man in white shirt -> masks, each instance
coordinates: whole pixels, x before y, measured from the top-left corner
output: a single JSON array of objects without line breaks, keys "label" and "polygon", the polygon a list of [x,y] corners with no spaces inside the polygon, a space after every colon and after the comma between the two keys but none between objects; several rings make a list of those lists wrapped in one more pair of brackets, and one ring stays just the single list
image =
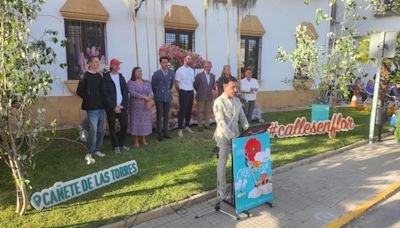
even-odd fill
[{"label": "man in white shirt", "polygon": [[217,126],[214,135],[215,140],[219,149],[217,169],[218,189],[219,197],[224,200],[229,200],[230,196],[229,191],[227,188],[226,179],[226,164],[230,150],[232,146],[232,139],[239,137],[240,133],[239,126],[239,121],[244,130],[248,128],[249,124],[243,111],[241,102],[236,96],[238,89],[238,84],[237,79],[233,77],[229,77],[224,81],[223,90],[224,91],[214,102],[213,110]]},{"label": "man in white shirt", "polygon": [[[194,94],[193,89],[193,83],[195,78],[194,75],[194,70],[191,66],[192,62],[192,57],[189,55],[184,58],[184,65],[179,68],[176,72],[175,77],[175,87],[179,94],[179,101],[178,124],[178,136],[180,137],[184,136],[182,130],[184,126],[186,131],[193,134],[193,132],[189,127],[190,122],[193,103]],[[185,119],[185,125],[184,125],[182,124]]]},{"label": "man in white shirt", "polygon": [[[120,67],[121,62],[117,59],[113,58],[110,62],[110,71],[104,75],[103,82],[103,94],[104,104],[106,108],[109,131],[113,149],[115,153],[120,153],[121,151],[125,151],[129,149],[124,144],[125,138],[127,131],[127,117],[128,95],[128,90],[127,85],[125,79],[121,73],[119,73]],[[120,130],[117,134],[115,123],[116,118],[119,120]]]},{"label": "man in white shirt", "polygon": [[245,78],[241,80],[240,88],[242,93],[244,94],[244,98],[246,102],[243,108],[246,116],[249,123],[252,121],[252,116],[255,105],[256,99],[256,95],[259,89],[259,87],[258,83],[256,79],[252,78],[252,69],[250,68],[246,68],[245,73]]}]

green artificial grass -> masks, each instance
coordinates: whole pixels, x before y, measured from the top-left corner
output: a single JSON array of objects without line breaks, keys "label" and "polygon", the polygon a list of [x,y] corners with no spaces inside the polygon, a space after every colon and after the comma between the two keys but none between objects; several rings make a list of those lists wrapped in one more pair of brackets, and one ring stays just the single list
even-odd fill
[{"label": "green artificial grass", "polygon": [[[0,227],[37,227],[96,226],[120,220],[138,213],[147,211],[163,205],[181,200],[216,187],[216,158],[210,158],[211,152],[215,144],[212,138],[213,129],[202,132],[195,131],[193,135],[186,133],[183,138],[178,138],[175,131],[169,132],[173,139],[158,143],[154,134],[149,139],[150,145],[146,146],[120,154],[114,154],[111,150],[110,139],[106,137],[104,141],[103,151],[108,155],[103,158],[96,158],[96,164],[88,166],[83,159],[85,151],[81,145],[63,141],[56,141],[45,151],[38,155],[35,170],[31,177],[32,192],[40,191],[45,188],[51,187],[55,182],[66,181],[105,169],[129,160],[137,160],[139,171],[137,175],[125,179],[48,209],[42,211],[30,210],[23,216],[15,215],[15,197],[14,188],[9,169],[4,164],[0,162]],[[272,164],[274,168],[282,165],[348,145],[368,137],[369,112],[348,108],[341,108],[335,111],[354,118],[357,127],[352,131],[337,133],[336,139],[330,140],[327,134],[315,136],[271,140]],[[312,111],[308,110],[268,113],[264,114],[264,118],[268,121],[278,121],[285,124],[293,122],[296,117],[306,116],[309,121]],[[57,136],[75,139],[78,134],[77,129],[57,131]],[[127,140],[129,147],[133,142],[133,138],[128,135]]]}]

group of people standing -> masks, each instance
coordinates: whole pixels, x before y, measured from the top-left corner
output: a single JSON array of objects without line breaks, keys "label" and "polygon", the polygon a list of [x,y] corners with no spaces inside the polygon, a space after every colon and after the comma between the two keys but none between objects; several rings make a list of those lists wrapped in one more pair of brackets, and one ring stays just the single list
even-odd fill
[{"label": "group of people standing", "polygon": [[[159,142],[172,137],[168,134],[169,120],[169,114],[173,98],[172,93],[173,85],[179,94],[178,128],[177,135],[182,138],[184,130],[192,134],[193,132],[189,125],[191,118],[194,97],[198,103],[198,130],[202,131],[210,127],[209,121],[214,108],[214,113],[218,127],[217,115],[215,108],[213,92],[217,89],[219,95],[223,94],[225,86],[233,80],[237,82],[236,78],[232,76],[229,64],[225,66],[217,83],[216,77],[211,71],[213,64],[209,61],[205,61],[203,72],[196,74],[192,66],[192,57],[189,55],[184,58],[184,64],[175,72],[169,68],[169,59],[161,56],[159,60],[161,68],[153,73],[151,81],[144,80],[141,67],[134,67],[130,80],[126,82],[124,76],[119,72],[121,61],[117,59],[110,60],[110,71],[102,75],[98,73],[99,57],[90,57],[88,61],[89,69],[84,74],[79,83],[77,93],[82,99],[82,109],[86,111],[89,127],[87,142],[87,153],[85,157],[87,164],[95,163],[94,155],[101,157],[106,155],[101,152],[104,133],[104,121],[106,113],[113,150],[116,154],[130,149],[125,144],[125,138],[128,128],[128,113],[129,111],[130,134],[134,136],[133,148],[139,148],[140,144],[147,145],[146,137],[152,133],[152,109],[155,104],[157,116],[156,121],[157,138]],[[256,93],[259,88],[256,80],[252,78],[252,71],[249,67],[245,72],[245,77],[241,82],[241,89],[245,99],[244,110],[244,115],[250,122],[256,98]],[[116,128],[116,118],[119,123],[119,132]]]},{"label": "group of people standing", "polygon": [[[87,153],[85,157],[87,164],[91,164],[95,162],[94,155],[101,157],[106,155],[101,152],[104,133],[104,119],[106,114],[112,146],[115,153],[120,153],[129,149],[125,144],[125,137],[127,133],[128,125],[128,110],[130,113],[130,134],[134,135],[134,147],[139,148],[139,137],[141,137],[143,146],[148,144],[146,136],[152,134],[151,113],[153,98],[153,89],[151,83],[142,78],[142,72],[140,66],[133,69],[131,78],[127,83],[121,73],[119,73],[121,61],[113,58],[110,62],[110,71],[102,75],[97,72],[99,65],[99,57],[90,57],[88,61],[89,67],[78,84],[77,93],[82,99],[82,109],[86,111],[89,128],[87,140]],[[119,129],[117,133],[116,120],[119,122]]]},{"label": "group of people standing", "polygon": [[359,100],[363,102],[369,97],[371,97],[373,96],[374,88],[374,84],[373,80],[368,80],[367,84],[364,88],[364,83],[362,83],[360,78],[357,78],[353,84],[349,86],[349,100],[353,99],[352,98],[352,96],[356,95]]}]

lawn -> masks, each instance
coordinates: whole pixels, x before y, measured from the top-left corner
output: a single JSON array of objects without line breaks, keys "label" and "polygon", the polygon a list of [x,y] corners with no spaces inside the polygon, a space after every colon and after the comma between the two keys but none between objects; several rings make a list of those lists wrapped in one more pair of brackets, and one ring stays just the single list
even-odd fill
[{"label": "lawn", "polygon": [[[202,132],[195,131],[194,135],[185,134],[183,138],[176,138],[176,131],[171,132],[173,139],[160,143],[156,141],[155,134],[150,137],[150,145],[126,152],[122,154],[115,154],[111,151],[110,138],[105,138],[103,151],[108,155],[103,158],[97,158],[95,165],[87,166],[84,161],[84,149],[79,145],[63,141],[58,141],[54,143],[44,152],[38,155],[36,169],[31,178],[31,182],[34,192],[50,187],[56,182],[70,180],[131,160],[136,160],[139,168],[138,174],[64,203],[43,211],[30,210],[25,216],[19,216],[14,213],[15,199],[13,185],[9,170],[0,162],[0,227],[19,226],[25,227],[84,226],[95,226],[120,220],[140,212],[144,212],[169,203],[184,199],[190,196],[215,188],[216,184],[216,158],[210,158],[211,151],[215,144],[212,139],[213,130]],[[284,139],[271,139],[272,163],[274,168],[298,160],[348,145],[368,137],[369,112],[348,108],[341,108],[336,112],[341,111],[345,116],[352,116],[356,123],[356,128],[349,132],[339,132],[334,140],[330,140],[327,134],[323,135]],[[282,123],[289,123],[299,116],[305,116],[309,119],[311,110],[268,113],[264,114],[264,118],[268,121],[278,121]],[[77,137],[77,130],[59,130],[57,136],[73,139]],[[133,139],[128,137],[129,144],[133,144]]]}]

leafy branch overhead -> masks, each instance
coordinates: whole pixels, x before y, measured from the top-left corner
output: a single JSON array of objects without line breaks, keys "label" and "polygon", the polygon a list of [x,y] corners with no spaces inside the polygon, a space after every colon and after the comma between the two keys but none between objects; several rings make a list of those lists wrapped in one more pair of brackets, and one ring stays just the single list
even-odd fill
[{"label": "leafy branch overhead", "polygon": [[240,9],[244,11],[248,11],[254,8],[257,2],[257,0],[209,0],[209,3],[215,7],[217,8],[221,5],[228,6],[232,6],[236,7],[240,6]]},{"label": "leafy branch overhead", "polygon": [[[366,5],[359,5],[355,0],[340,0],[342,1],[330,0],[329,6],[336,4],[342,4],[344,10],[337,20],[321,9],[316,9],[316,18],[315,22],[318,26],[323,20],[332,25],[332,32],[326,34],[330,41],[329,47],[320,46],[316,47],[314,42],[309,38],[296,36],[297,46],[293,52],[288,53],[280,47],[276,56],[276,60],[292,62],[292,65],[295,72],[294,78],[313,78],[317,79],[318,100],[326,104],[331,96],[346,98],[348,94],[348,85],[357,77],[361,77],[366,75],[361,61],[365,61],[360,54],[360,48],[365,48],[365,41],[359,41],[356,37],[358,34],[357,29],[352,25],[355,22],[367,19],[359,14],[359,9],[368,10]],[[326,61],[320,62],[319,54],[324,54]],[[328,53],[320,53],[325,49]],[[302,32],[297,29],[297,35]],[[311,2],[306,0],[305,5]]]},{"label": "leafy branch overhead", "polygon": [[306,33],[307,28],[306,26],[298,25],[296,28],[296,37],[297,45],[296,49],[292,52],[288,53],[281,47],[278,48],[278,52],[275,59],[282,62],[286,62],[288,61],[292,63],[292,67],[295,73],[294,75],[294,79],[310,79],[318,76],[319,74],[318,70],[319,58],[319,54],[320,48],[316,47],[315,43],[315,39]]}]

